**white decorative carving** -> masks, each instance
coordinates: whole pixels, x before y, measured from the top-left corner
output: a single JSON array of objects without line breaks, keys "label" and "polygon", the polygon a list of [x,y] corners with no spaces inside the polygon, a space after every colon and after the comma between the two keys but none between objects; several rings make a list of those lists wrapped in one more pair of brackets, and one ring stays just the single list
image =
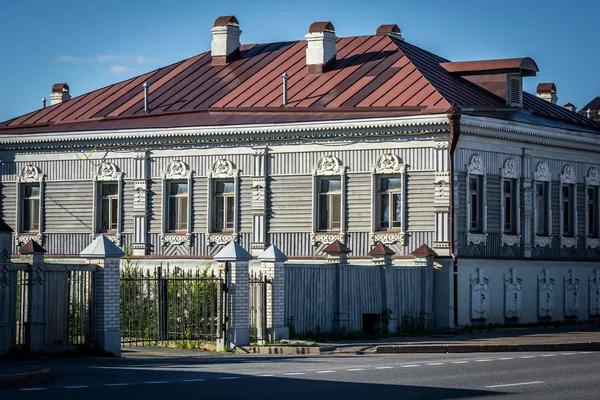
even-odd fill
[{"label": "white decorative carving", "polygon": [[509,246],[520,245],[521,241],[521,235],[514,235],[502,234],[501,238],[502,246]]},{"label": "white decorative carving", "polygon": [[535,246],[542,247],[548,247],[550,248],[552,244],[552,237],[548,236],[535,236]]},{"label": "white decorative carving", "polygon": [[161,236],[162,244],[163,246],[172,245],[190,245],[191,243],[191,235],[187,234],[181,235],[173,235],[165,234]]},{"label": "white decorative carving", "polygon": [[513,267],[508,273],[504,275],[505,285],[505,318],[519,318],[521,314],[522,303],[521,286],[521,279],[516,277],[516,271]]},{"label": "white decorative carving", "polygon": [[41,247],[43,239],[42,234],[36,234],[32,235],[24,234],[15,234],[14,237],[16,246],[21,247],[26,244],[31,240],[37,242]]},{"label": "white decorative carving", "polygon": [[467,245],[472,243],[472,244],[476,245],[483,244],[485,245],[487,241],[487,233],[474,233],[468,232],[467,235]]},{"label": "white decorative carving", "polygon": [[562,237],[561,235],[561,247],[572,248],[577,248],[578,238],[574,237]]},{"label": "white decorative carving", "polygon": [[[121,246],[122,242],[123,235],[121,234],[103,234],[106,238],[119,247]],[[93,234],[90,234],[92,240],[96,239],[99,235],[99,234],[95,233],[97,234],[91,233]]]},{"label": "white decorative carving", "polygon": [[594,270],[590,276],[589,274],[589,316],[600,316],[600,270]]},{"label": "white decorative carving", "polygon": [[600,186],[600,176],[597,169],[593,167],[589,169],[588,174],[588,175],[585,180],[587,185],[594,186]]},{"label": "white decorative carving", "polygon": [[147,183],[145,179],[142,179],[138,180],[134,180],[134,190],[147,190]]},{"label": "white decorative carving", "polygon": [[514,179],[518,179],[519,175],[513,159],[511,158],[507,158],[504,163],[504,165],[502,169],[501,168],[501,173],[502,177],[507,178]]},{"label": "white decorative carving", "polygon": [[486,173],[486,169],[484,166],[480,156],[477,154],[475,154],[471,156],[469,164],[467,166],[467,171],[469,174],[478,175],[485,175]]},{"label": "white decorative carving", "polygon": [[252,149],[253,151],[253,155],[256,156],[264,156],[266,155],[268,151],[268,147],[256,147]]},{"label": "white decorative carving", "polygon": [[337,158],[333,156],[329,155],[327,156],[323,156],[318,162],[316,171],[316,175],[336,175],[343,174],[346,168],[341,166],[341,161]]},{"label": "white decorative carving", "polygon": [[175,159],[168,164],[167,169],[164,175],[165,179],[187,179],[190,175],[191,171],[189,171],[187,166],[182,160]]},{"label": "white decorative carving", "polygon": [[488,317],[489,305],[489,295],[488,278],[484,277],[482,268],[478,268],[476,272],[470,275],[471,293],[471,319],[477,320],[481,319],[485,319]]},{"label": "white decorative carving", "polygon": [[579,279],[573,276],[573,271],[569,271],[567,274],[563,275],[564,283],[564,313],[565,317],[575,317],[579,315]]},{"label": "white decorative carving", "polygon": [[548,270],[544,270],[542,273],[538,274],[538,313],[539,317],[552,317],[554,306],[554,279],[550,278]]},{"label": "white decorative carving", "polygon": [[118,170],[115,164],[108,162],[103,162],[99,167],[96,176],[95,174],[95,179],[99,181],[111,181],[118,180],[119,178]]},{"label": "white decorative carving", "polygon": [[590,237],[586,238],[586,247],[588,247],[592,249],[595,249],[600,247],[600,238],[588,238]]},{"label": "white decorative carving", "polygon": [[318,233],[311,233],[311,242],[313,246],[317,246],[319,244],[328,245],[338,240],[343,244],[345,244],[345,234],[343,233],[336,234]]},{"label": "white decorative carving", "polygon": [[218,159],[213,165],[212,169],[210,174],[212,178],[232,178],[237,175],[237,171],[234,167],[232,162],[228,160],[224,159]]},{"label": "white decorative carving", "polygon": [[28,183],[35,182],[39,182],[43,179],[43,175],[41,171],[38,167],[31,164],[27,164],[21,171],[20,180],[22,182]]},{"label": "white decorative carving", "polygon": [[374,172],[378,174],[399,173],[403,173],[405,170],[405,165],[401,164],[399,157],[393,154],[389,153],[385,153],[380,155],[376,161]]},{"label": "white decorative carving", "polygon": [[548,182],[551,181],[551,174],[549,170],[548,164],[544,162],[539,162],[534,173],[534,179],[537,181],[544,181]]},{"label": "white decorative carving", "polygon": [[576,177],[573,168],[569,165],[565,165],[563,168],[563,172],[560,176],[561,183],[570,184],[575,184],[576,182]]},{"label": "white decorative carving", "polygon": [[370,235],[370,240],[372,247],[378,242],[388,245],[397,243],[404,246],[406,242],[405,241],[406,234],[404,232],[390,233],[375,233],[371,232]]},{"label": "white decorative carving", "polygon": [[225,245],[233,241],[237,241],[238,237],[238,233],[228,234],[209,234],[211,233],[205,235],[205,242],[206,246],[219,245]]}]

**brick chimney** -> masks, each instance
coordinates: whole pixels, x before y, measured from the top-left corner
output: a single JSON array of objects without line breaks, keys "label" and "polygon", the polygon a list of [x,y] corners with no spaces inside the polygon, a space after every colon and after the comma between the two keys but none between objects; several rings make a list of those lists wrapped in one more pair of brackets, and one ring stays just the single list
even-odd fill
[{"label": "brick chimney", "polygon": [[541,83],[537,85],[536,96],[546,101],[556,104],[558,99],[556,92],[556,87],[554,83]]},{"label": "brick chimney", "polygon": [[57,83],[52,86],[52,91],[49,97],[50,99],[50,105],[58,104],[71,98],[69,91],[69,86],[65,83]]},{"label": "brick chimney", "polygon": [[239,58],[240,56],[240,39],[241,31],[239,27],[239,23],[235,16],[220,16],[215,21],[214,26],[211,30],[213,37],[211,47],[212,65],[224,65]]},{"label": "brick chimney", "polygon": [[318,74],[324,72],[328,66],[334,63],[337,55],[335,30],[333,24],[327,20],[323,22],[314,22],[309,28],[309,33],[305,36],[307,41],[306,57],[307,71],[310,74]]},{"label": "brick chimney", "polygon": [[568,110],[572,112],[576,112],[577,111],[576,106],[571,103],[568,103],[563,106],[563,107]]}]

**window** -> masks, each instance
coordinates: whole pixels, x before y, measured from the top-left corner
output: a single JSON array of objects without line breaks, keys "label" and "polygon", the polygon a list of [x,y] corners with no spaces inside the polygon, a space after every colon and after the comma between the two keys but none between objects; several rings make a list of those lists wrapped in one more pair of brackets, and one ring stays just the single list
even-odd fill
[{"label": "window", "polygon": [[116,232],[118,229],[118,202],[119,204],[118,186],[117,182],[104,182],[100,184],[100,232],[108,233],[109,232]]},{"label": "window", "polygon": [[169,182],[168,207],[167,216],[168,214],[168,231],[173,232],[187,231],[188,211],[188,186],[187,182]]},{"label": "window", "polygon": [[319,178],[318,209],[318,231],[339,231],[341,227],[341,181],[339,177]]},{"label": "window", "polygon": [[504,225],[503,229],[505,234],[515,234],[517,222],[516,221],[516,180],[510,179],[503,179],[503,193]]},{"label": "window", "polygon": [[588,224],[587,231],[587,236],[594,238],[599,237],[599,225],[598,220],[599,202],[598,195],[599,193],[598,186],[589,186],[587,189],[587,220]]},{"label": "window", "polygon": [[378,230],[382,231],[389,230],[400,229],[402,225],[402,191],[401,176],[395,177],[379,177],[378,204]]},{"label": "window", "polygon": [[482,198],[481,191],[481,180],[480,176],[470,176],[468,185],[470,204],[469,202],[470,208],[469,213],[470,217],[470,221],[469,232],[482,232],[482,206],[481,202]]},{"label": "window", "polygon": [[36,183],[34,184],[23,184],[22,191],[22,212],[21,231],[26,232],[39,232],[40,228],[40,185]]},{"label": "window", "polygon": [[574,226],[575,222],[574,218],[573,195],[573,190],[572,185],[567,184],[563,184],[561,188],[562,192],[562,234],[569,237],[574,235]]},{"label": "window", "polygon": [[543,182],[537,182],[535,186],[535,218],[536,234],[541,235],[548,235],[549,230],[548,229],[549,225],[548,220],[548,187],[547,183]]},{"label": "window", "polygon": [[234,231],[235,200],[234,179],[228,180],[214,180],[214,195],[215,197],[213,201],[214,209],[212,213],[213,217],[213,230],[216,232]]}]

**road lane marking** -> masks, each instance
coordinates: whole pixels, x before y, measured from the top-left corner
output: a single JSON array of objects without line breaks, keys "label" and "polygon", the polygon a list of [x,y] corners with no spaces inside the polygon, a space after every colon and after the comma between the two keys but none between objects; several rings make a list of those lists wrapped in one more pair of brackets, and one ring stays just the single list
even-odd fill
[{"label": "road lane marking", "polygon": [[217,379],[222,380],[232,380],[239,379],[239,377],[220,377]]},{"label": "road lane marking", "polygon": [[346,371],[363,371],[366,369],[362,368],[354,368],[350,369],[346,369]]},{"label": "road lane marking", "polygon": [[436,362],[438,363],[428,363],[425,365],[432,366],[444,365],[444,363]]},{"label": "road lane marking", "polygon": [[335,371],[330,370],[327,370],[323,371],[315,371],[315,373],[321,374],[330,373],[334,373]]},{"label": "road lane marking", "polygon": [[109,384],[105,384],[104,386],[111,387],[124,386],[128,386],[132,384],[130,383],[113,383]]},{"label": "road lane marking", "polygon": [[528,359],[535,358],[538,356],[522,356],[519,358],[524,359]]},{"label": "road lane marking", "polygon": [[143,383],[147,384],[165,384],[170,382],[168,381],[148,381]]},{"label": "road lane marking", "polygon": [[382,366],[378,367],[373,368],[379,370],[384,369],[391,369],[394,367],[390,366]]},{"label": "road lane marking", "polygon": [[454,361],[456,362],[452,362],[452,364],[464,364],[470,362],[468,361]]},{"label": "road lane marking", "polygon": [[18,390],[25,391],[38,391],[47,390],[47,388],[22,388]]},{"label": "road lane marking", "polygon": [[504,384],[496,385],[484,386],[487,388],[497,388],[514,386],[527,385],[540,384],[545,382],[543,381],[532,381],[530,382],[522,382],[518,383]]},{"label": "road lane marking", "polygon": [[544,357],[553,357],[558,355],[556,354],[545,354],[540,356]]},{"label": "road lane marking", "polygon": [[285,375],[304,375],[307,373],[301,372],[290,372],[288,373],[283,374]]},{"label": "road lane marking", "polygon": [[491,359],[478,359],[473,361],[477,362],[489,362],[494,360]]},{"label": "road lane marking", "polygon": [[74,386],[63,386],[64,389],[75,389],[88,388],[91,386],[81,385],[76,385]]},{"label": "road lane marking", "polygon": [[258,377],[272,377],[275,375],[269,374],[261,374],[263,375],[258,375]]},{"label": "road lane marking", "polygon": [[571,352],[569,353],[560,353],[560,355],[566,356],[575,355],[578,353]]},{"label": "road lane marking", "polygon": [[413,367],[417,367],[421,366],[416,364],[413,364],[409,365],[402,365],[402,368],[409,368]]},{"label": "road lane marking", "polygon": [[205,381],[205,379],[199,378],[195,379],[190,379],[182,380],[182,382],[198,382]]},{"label": "road lane marking", "polygon": [[578,354],[592,354],[595,352],[591,352],[588,351],[584,352],[578,352]]},{"label": "road lane marking", "polygon": [[512,360],[515,358],[511,357],[505,357],[501,358],[496,359],[498,360]]}]

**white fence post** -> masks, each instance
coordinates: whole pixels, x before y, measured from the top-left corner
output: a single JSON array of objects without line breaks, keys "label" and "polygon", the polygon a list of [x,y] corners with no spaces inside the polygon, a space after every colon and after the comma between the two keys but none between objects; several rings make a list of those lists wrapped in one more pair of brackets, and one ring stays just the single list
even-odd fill
[{"label": "white fence post", "polygon": [[120,258],[124,255],[123,251],[102,234],[80,253],[80,256],[86,259],[88,264],[97,264],[95,296],[96,302],[96,321],[95,325],[97,342],[101,349],[120,358],[121,352],[120,311]]},{"label": "white fence post", "polygon": [[269,341],[276,341],[289,338],[289,330],[286,326],[285,315],[285,263],[288,259],[286,255],[278,249],[275,245],[271,245],[258,258],[261,262],[261,272],[269,278],[270,282],[266,287],[267,307],[266,313],[267,317],[267,335]]},{"label": "white fence post", "polygon": [[223,337],[217,341],[217,350],[222,351],[229,347],[249,346],[249,266],[248,262],[254,258],[235,241],[231,241],[217,254],[212,258],[219,263],[225,263],[225,280],[227,291],[225,294],[226,298],[226,306],[225,315],[227,319],[225,331]]}]

